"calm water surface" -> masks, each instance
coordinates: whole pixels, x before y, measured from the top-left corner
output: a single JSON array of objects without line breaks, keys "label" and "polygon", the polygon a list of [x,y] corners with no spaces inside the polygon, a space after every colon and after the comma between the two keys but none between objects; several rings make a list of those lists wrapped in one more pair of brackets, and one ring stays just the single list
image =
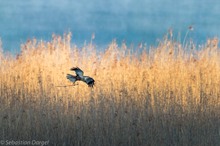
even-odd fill
[{"label": "calm water surface", "polygon": [[24,0],[2,0],[0,3],[0,35],[3,45],[3,50],[15,53],[19,52],[20,48],[20,44],[26,42],[27,39],[37,38],[49,41],[53,33],[61,35],[66,32],[72,32],[72,43],[81,46],[85,41],[89,42],[91,38],[92,33],[95,33],[95,44],[99,47],[107,45],[115,38],[119,44],[124,40],[125,40],[127,44],[137,44],[141,42],[145,43],[148,45],[156,45],[158,39],[162,39],[167,32],[169,28],[173,28],[176,39],[180,34],[182,41],[189,25],[193,25],[194,29],[188,36],[188,38],[192,38],[197,44],[205,43],[208,37],[220,36],[220,2],[217,0],[199,0],[184,0],[180,1],[176,0],[119,0],[113,0],[109,1],[99,0],[79,0]]}]

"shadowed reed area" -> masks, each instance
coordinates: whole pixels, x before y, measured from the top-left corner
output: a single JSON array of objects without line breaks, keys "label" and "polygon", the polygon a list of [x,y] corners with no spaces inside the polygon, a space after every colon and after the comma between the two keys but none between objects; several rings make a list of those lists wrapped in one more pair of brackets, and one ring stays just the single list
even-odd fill
[{"label": "shadowed reed area", "polygon": [[[118,46],[114,40],[105,51],[98,51],[92,43],[80,48],[70,45],[71,34],[66,34],[62,37],[58,36],[53,36],[50,42],[31,40],[21,46],[21,53],[15,58],[1,54],[0,71],[0,136],[2,140],[49,140],[49,145],[87,145],[104,146],[123,145],[123,146],[134,145],[220,145],[220,53],[217,39],[208,40],[207,43],[195,49],[195,45],[191,42],[187,43],[184,47],[179,43],[166,37],[161,41],[157,47],[153,47],[146,49],[144,45],[137,48],[127,48],[126,44]],[[79,82],[77,86],[66,86],[72,84],[66,78],[66,74],[71,72],[69,69],[74,66],[79,66],[88,76],[92,76],[96,80],[94,88],[89,88],[86,84]]]}]

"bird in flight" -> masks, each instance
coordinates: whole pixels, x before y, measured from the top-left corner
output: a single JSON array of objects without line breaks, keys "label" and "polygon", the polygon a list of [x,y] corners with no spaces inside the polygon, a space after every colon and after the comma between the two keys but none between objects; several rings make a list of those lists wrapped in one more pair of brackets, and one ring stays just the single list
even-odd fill
[{"label": "bird in flight", "polygon": [[77,67],[74,67],[69,70],[74,71],[75,71],[76,75],[76,76],[69,74],[67,74],[66,78],[67,76],[67,80],[68,79],[75,84],[76,81],[82,81],[86,83],[89,87],[93,87],[94,85],[95,80],[92,78],[88,76],[85,76],[83,75],[84,73],[81,69]]}]

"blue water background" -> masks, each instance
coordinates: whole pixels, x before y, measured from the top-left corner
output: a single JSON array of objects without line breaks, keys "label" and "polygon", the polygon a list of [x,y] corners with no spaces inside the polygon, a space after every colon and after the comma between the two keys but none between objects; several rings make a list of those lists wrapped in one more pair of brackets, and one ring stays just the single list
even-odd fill
[{"label": "blue water background", "polygon": [[60,35],[67,32],[72,32],[72,42],[78,46],[82,45],[86,42],[90,42],[92,34],[95,33],[95,38],[93,41],[98,47],[102,47],[108,44],[114,39],[120,44],[124,39],[128,45],[131,44],[146,43],[148,46],[157,44],[157,40],[162,38],[168,31],[168,29],[172,28],[174,32],[174,37],[179,38],[182,42],[189,25],[193,25],[194,30],[188,34],[188,38],[192,38],[196,44],[204,44],[208,38],[216,37],[220,37],[220,1],[216,0],[161,0],[77,0],[0,0],[0,34],[3,49],[7,52],[18,53],[20,50],[20,45],[28,39],[36,38],[40,40],[50,41],[53,33]]}]

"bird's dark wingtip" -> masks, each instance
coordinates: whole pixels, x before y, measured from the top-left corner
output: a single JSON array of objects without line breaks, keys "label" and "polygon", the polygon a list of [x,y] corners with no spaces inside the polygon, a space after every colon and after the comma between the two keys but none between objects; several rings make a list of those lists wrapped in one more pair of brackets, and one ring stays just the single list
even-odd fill
[{"label": "bird's dark wingtip", "polygon": [[70,68],[70,70],[74,71],[76,68],[77,67],[74,67]]},{"label": "bird's dark wingtip", "polygon": [[73,71],[78,70],[82,70],[80,68],[76,66],[77,67],[73,67],[69,70]]},{"label": "bird's dark wingtip", "polygon": [[95,86],[93,85],[89,85],[87,86],[93,88]]},{"label": "bird's dark wingtip", "polygon": [[66,76],[67,78],[73,75],[70,74],[67,74]]},{"label": "bird's dark wingtip", "polygon": [[94,84],[95,86],[95,81],[91,81],[93,82],[89,82],[88,85],[89,87],[93,88]]}]

